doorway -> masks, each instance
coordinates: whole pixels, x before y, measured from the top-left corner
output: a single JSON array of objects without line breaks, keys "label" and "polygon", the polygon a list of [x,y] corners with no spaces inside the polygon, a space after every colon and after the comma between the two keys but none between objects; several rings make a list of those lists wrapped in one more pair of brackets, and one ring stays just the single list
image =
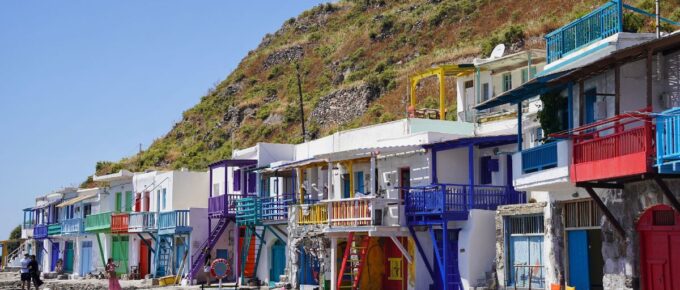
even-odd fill
[{"label": "doorway", "polygon": [[58,242],[54,242],[52,243],[51,262],[50,267],[50,271],[54,272],[56,268],[56,264],[59,258],[60,251],[59,244]]},{"label": "doorway", "polygon": [[285,247],[284,243],[277,239],[275,243],[271,248],[271,258],[270,281],[276,282],[280,282],[280,276],[284,274],[284,271],[286,266]]},{"label": "doorway", "polygon": [[90,241],[83,241],[82,244],[81,260],[80,269],[81,276],[85,277],[86,275],[90,273],[91,268],[92,252],[92,242]]},{"label": "doorway", "polygon": [[680,269],[680,214],[667,205],[656,205],[645,211],[638,221],[637,229],[640,235],[640,254],[642,283],[644,289],[651,290],[672,290],[680,288],[680,275],[677,275],[677,269]]},{"label": "doorway", "polygon": [[571,230],[567,231],[569,264],[569,285],[577,288],[575,289],[592,290],[603,290],[603,280],[602,282],[604,262],[602,255],[602,238],[600,229],[592,229],[588,230],[584,229],[582,230]]},{"label": "doorway", "polygon": [[411,186],[410,183],[410,170],[409,166],[404,168],[400,168],[399,171],[399,186],[402,188],[400,192],[400,199],[404,201],[406,193],[407,192],[409,187]]},{"label": "doorway", "polygon": [[66,241],[65,245],[64,258],[64,271],[68,273],[72,273],[74,269],[74,243],[71,241]]},{"label": "doorway", "polygon": [[147,243],[149,244],[152,242],[149,240],[142,240],[140,243],[140,256],[139,269],[140,277],[143,278],[148,274],[149,274],[150,264],[150,252]]}]

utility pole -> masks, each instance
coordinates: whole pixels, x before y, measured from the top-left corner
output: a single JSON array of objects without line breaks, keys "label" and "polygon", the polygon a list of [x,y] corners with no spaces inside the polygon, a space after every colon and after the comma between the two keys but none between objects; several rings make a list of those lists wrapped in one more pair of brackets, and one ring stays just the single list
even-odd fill
[{"label": "utility pole", "polygon": [[656,4],[655,8],[656,32],[656,37],[658,40],[661,36],[660,19],[660,0],[656,0],[655,3]]},{"label": "utility pole", "polygon": [[307,137],[306,133],[305,124],[304,110],[303,101],[302,86],[300,72],[299,67],[299,63],[296,63],[295,68],[296,68],[297,80],[299,98],[300,106],[300,112],[301,120],[302,132],[303,142],[306,142]]}]

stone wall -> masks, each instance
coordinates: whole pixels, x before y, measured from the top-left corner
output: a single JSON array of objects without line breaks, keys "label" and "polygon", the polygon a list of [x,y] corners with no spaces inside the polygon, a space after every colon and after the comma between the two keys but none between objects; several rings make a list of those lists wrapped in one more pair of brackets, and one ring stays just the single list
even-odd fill
[{"label": "stone wall", "polygon": [[[639,236],[636,230],[636,222],[646,209],[657,204],[670,204],[654,181],[641,181],[627,184],[623,190],[602,190],[597,192],[607,207],[614,215],[624,229],[626,237],[621,238],[612,225],[604,217],[602,222],[603,243],[602,254],[605,262],[603,282],[605,290],[640,289],[640,249]],[[676,197],[680,199],[680,180],[664,180]]]}]

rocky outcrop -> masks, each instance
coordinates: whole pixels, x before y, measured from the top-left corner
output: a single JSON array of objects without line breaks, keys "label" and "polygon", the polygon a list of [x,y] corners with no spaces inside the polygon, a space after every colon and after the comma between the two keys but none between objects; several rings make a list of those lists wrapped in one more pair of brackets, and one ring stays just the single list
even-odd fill
[{"label": "rocky outcrop", "polygon": [[301,59],[304,54],[304,50],[302,46],[296,45],[280,50],[276,51],[269,55],[265,60],[263,64],[264,68],[268,69],[278,64],[286,62],[292,62]]},{"label": "rocky outcrop", "polygon": [[377,89],[368,85],[361,85],[361,86],[345,89],[338,90],[327,95],[321,98],[314,109],[311,114],[312,119],[322,126],[326,126],[334,124],[343,124],[363,115],[369,107],[370,103],[379,97],[380,91]]}]

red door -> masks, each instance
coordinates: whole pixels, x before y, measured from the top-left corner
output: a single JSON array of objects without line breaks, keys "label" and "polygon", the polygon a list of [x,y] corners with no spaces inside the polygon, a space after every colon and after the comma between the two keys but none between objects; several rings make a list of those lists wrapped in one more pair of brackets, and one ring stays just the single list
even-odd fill
[{"label": "red door", "polygon": [[140,252],[139,267],[140,277],[143,278],[148,274],[149,274],[149,250],[147,245],[144,241],[140,241]]},{"label": "red door", "polygon": [[[397,246],[394,243],[391,239],[385,237],[385,273],[383,277],[383,283],[384,289],[407,289],[407,275],[408,269],[407,267],[408,263]],[[399,238],[400,242],[406,247],[407,243],[407,238]]]},{"label": "red door", "polygon": [[680,214],[667,205],[657,205],[647,209],[638,222],[637,228],[640,234],[641,250],[641,273],[645,290],[673,290],[680,289],[680,275],[675,274],[680,272]]}]

